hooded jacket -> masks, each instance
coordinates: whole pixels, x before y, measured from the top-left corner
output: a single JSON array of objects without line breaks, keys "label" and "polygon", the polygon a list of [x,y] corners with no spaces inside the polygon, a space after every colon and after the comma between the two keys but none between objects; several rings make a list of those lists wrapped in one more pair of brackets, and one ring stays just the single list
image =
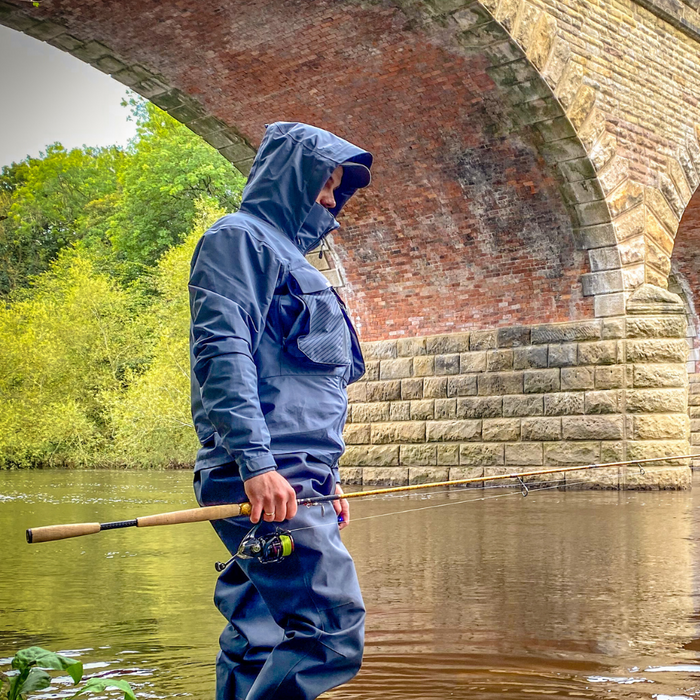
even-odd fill
[{"label": "hooded jacket", "polygon": [[358,339],[343,303],[326,278],[303,257],[339,226],[335,217],[356,190],[345,176],[335,192],[336,207],[329,211],[314,201],[336,167],[347,161],[371,167],[372,155],[330,133],[304,124],[278,123],[268,126],[244,190],[240,210],[219,220],[200,240],[193,255],[189,287],[191,316],[191,385],[193,421],[201,444],[194,469],[208,468],[235,461],[244,480],[276,468],[275,456],[302,452],[334,468],[344,449],[342,434],[347,412],[346,386],[363,376],[364,365]]}]

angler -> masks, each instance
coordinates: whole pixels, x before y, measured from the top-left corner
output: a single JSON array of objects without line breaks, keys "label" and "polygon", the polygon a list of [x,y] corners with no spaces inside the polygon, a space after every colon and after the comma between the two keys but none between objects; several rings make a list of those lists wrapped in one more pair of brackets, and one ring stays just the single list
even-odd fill
[{"label": "angler", "polygon": [[[335,216],[358,188],[369,185],[372,155],[326,131],[299,123],[277,123],[268,127],[252,167],[239,212],[221,219],[201,238],[193,257],[190,277],[192,410],[200,445],[195,468],[195,493],[201,506],[250,500],[252,523],[261,523],[252,534],[249,521],[215,520],[214,528],[233,556],[219,576],[214,601],[229,623],[220,637],[221,650],[217,658],[217,700],[309,700],[353,677],[361,666],[364,632],[364,608],[352,559],[340,540],[337,513],[348,523],[348,502],[336,499],[333,507],[297,510],[297,498],[339,495],[337,462],[344,449],[342,434],[347,411],[346,386],[365,373],[359,342],[341,299],[326,279],[304,257],[338,226]],[[277,536],[275,523],[289,520],[299,529],[294,542],[294,556],[285,556],[285,535]]]}]

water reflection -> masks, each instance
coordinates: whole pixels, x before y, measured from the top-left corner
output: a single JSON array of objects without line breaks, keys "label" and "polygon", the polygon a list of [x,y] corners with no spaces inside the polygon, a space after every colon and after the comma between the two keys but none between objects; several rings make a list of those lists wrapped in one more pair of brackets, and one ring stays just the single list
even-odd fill
[{"label": "water reflection", "polygon": [[[365,666],[356,681],[327,697],[361,700],[372,698],[488,698],[505,694],[521,699],[529,696],[641,698],[700,695],[700,577],[697,560],[699,483],[693,493],[533,492],[525,499],[515,490],[504,497],[464,503],[483,494],[477,491],[354,502],[353,513],[358,519],[343,536],[355,558],[369,612]],[[59,522],[104,521],[194,506],[188,472],[0,472],[0,646],[1,666],[19,648],[33,644],[79,654],[90,674],[123,674],[143,696],[212,698],[214,689],[213,662],[222,621],[211,602],[215,573],[213,563],[226,554],[210,527],[200,524],[123,531],[30,546],[24,542],[24,528]],[[377,517],[414,507],[415,512]]]}]

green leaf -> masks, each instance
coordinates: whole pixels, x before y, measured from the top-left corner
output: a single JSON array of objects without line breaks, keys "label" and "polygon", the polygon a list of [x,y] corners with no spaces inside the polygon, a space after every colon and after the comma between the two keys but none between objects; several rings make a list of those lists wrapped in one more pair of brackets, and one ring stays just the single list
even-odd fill
[{"label": "green leaf", "polygon": [[71,700],[79,695],[89,692],[101,692],[108,688],[116,688],[123,691],[125,700],[136,700],[136,696],[128,682],[122,680],[107,678],[91,678],[86,681],[84,686],[74,695],[68,700]]},{"label": "green leaf", "polygon": [[66,670],[76,684],[81,680],[83,673],[83,667],[81,662],[72,659],[39,647],[29,647],[18,652],[13,659],[12,666],[15,669],[22,670],[34,666],[49,669]]},{"label": "green leaf", "polygon": [[18,691],[18,696],[23,696],[30,693],[50,687],[51,681],[51,676],[44,670],[35,667],[30,670],[25,682],[20,687]]}]

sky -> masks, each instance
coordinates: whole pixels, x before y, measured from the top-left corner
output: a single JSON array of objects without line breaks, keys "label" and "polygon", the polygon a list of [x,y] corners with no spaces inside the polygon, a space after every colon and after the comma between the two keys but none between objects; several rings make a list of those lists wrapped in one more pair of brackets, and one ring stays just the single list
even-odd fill
[{"label": "sky", "polygon": [[60,141],[65,147],[123,145],[135,132],[135,123],[127,121],[128,109],[119,106],[126,93],[126,87],[83,62],[56,48],[16,31],[0,25],[0,168],[4,165],[22,160],[29,155],[36,157],[49,144]]}]

